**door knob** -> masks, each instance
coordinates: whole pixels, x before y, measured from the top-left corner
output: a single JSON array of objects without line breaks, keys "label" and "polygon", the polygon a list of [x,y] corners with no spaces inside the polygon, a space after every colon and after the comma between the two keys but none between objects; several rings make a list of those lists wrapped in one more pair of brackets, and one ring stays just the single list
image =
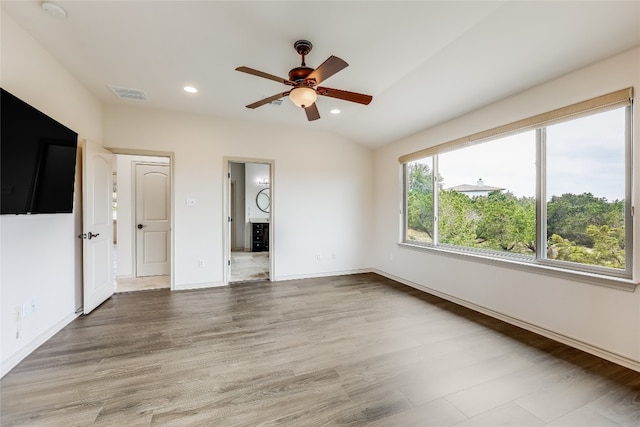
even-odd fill
[{"label": "door knob", "polygon": [[89,240],[95,237],[98,237],[99,235],[99,233],[94,234],[91,232],[89,232],[87,237],[88,237]]},{"label": "door knob", "polygon": [[141,230],[142,229],[146,227],[146,225],[140,224],[139,225],[138,223],[137,228]]}]

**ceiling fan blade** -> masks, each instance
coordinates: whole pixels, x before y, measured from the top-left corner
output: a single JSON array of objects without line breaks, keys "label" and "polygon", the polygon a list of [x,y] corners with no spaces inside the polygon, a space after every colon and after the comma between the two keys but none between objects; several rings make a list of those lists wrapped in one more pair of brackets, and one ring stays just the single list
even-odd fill
[{"label": "ceiling fan blade", "polygon": [[327,60],[318,67],[307,76],[307,79],[311,79],[315,80],[316,84],[320,83],[348,66],[348,63],[341,59],[335,56],[330,56]]},{"label": "ceiling fan blade", "polygon": [[253,103],[246,106],[246,108],[248,108],[253,109],[272,102],[276,100],[284,97],[289,95],[290,91],[288,92],[279,93],[277,94],[272,96]]},{"label": "ceiling fan blade", "polygon": [[308,121],[312,121],[316,120],[320,118],[320,115],[317,107],[315,101],[311,106],[304,108]]},{"label": "ceiling fan blade", "polygon": [[235,68],[237,72],[238,71],[253,75],[264,78],[272,80],[288,85],[295,86],[295,83],[287,79],[283,78],[267,73],[247,67],[243,66]]},{"label": "ceiling fan blade", "polygon": [[358,93],[335,89],[323,87],[317,87],[316,90],[319,95],[321,95],[344,100],[358,103],[362,104],[367,105],[372,101],[372,96]]}]

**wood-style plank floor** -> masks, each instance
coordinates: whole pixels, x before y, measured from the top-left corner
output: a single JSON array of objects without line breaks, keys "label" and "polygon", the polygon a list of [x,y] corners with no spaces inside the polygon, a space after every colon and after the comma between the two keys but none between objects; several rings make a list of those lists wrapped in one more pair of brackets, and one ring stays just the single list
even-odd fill
[{"label": "wood-style plank floor", "polygon": [[179,292],[160,290],[115,295],[90,315],[78,318],[29,356],[1,380],[1,426],[9,426],[315,426],[347,425],[396,426],[640,426],[640,374],[609,362],[402,285],[374,274],[360,274],[339,277],[239,284],[224,288]]}]

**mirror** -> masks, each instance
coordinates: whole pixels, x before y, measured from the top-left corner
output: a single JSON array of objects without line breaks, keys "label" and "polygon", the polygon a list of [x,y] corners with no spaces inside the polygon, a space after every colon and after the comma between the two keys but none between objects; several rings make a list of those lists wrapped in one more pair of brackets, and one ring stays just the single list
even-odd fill
[{"label": "mirror", "polygon": [[256,199],[256,203],[258,207],[262,212],[269,213],[270,211],[270,188],[264,188],[257,193]]}]

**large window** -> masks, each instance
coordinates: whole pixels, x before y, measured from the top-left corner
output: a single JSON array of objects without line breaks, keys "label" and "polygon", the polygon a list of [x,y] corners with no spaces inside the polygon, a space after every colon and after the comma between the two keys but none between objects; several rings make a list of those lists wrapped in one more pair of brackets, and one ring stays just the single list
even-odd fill
[{"label": "large window", "polygon": [[630,199],[631,189],[631,93],[629,89],[458,140],[403,157],[405,184],[405,225],[404,242],[418,246],[435,247],[456,252],[468,252],[499,259],[509,259],[550,266],[558,269],[588,272],[623,278],[631,278],[632,232]]}]

